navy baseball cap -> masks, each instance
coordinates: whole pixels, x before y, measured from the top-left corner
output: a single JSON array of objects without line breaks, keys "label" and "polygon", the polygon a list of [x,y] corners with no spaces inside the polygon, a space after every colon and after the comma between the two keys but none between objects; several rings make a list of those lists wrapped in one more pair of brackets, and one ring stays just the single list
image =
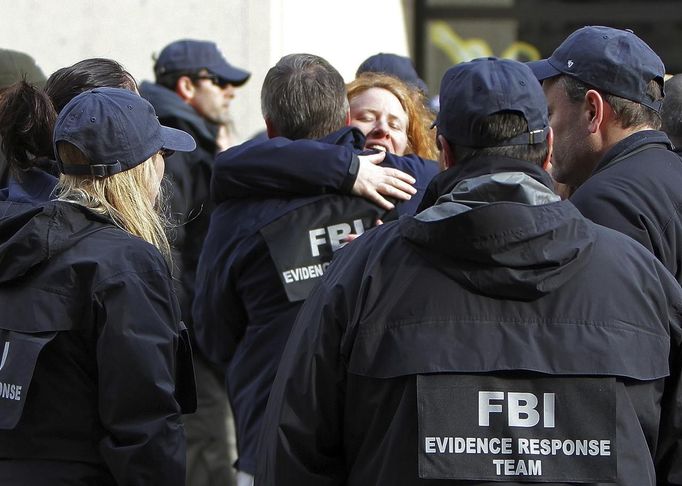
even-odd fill
[{"label": "navy baseball cap", "polygon": [[662,105],[662,100],[653,101],[646,93],[649,81],[656,80],[663,88],[665,69],[662,60],[646,43],[631,31],[601,26],[587,26],[575,31],[564,40],[548,59],[527,63],[540,81],[562,74],[570,76],[601,91],[639,103],[659,112]]},{"label": "navy baseball cap", "polygon": [[[449,142],[466,147],[476,148],[517,145],[531,145],[545,142],[549,131],[549,125],[546,101],[541,85],[527,66],[517,61],[490,57],[458,64],[450,68],[442,78],[440,89],[440,110],[434,125],[438,127],[438,133],[443,135]],[[480,131],[488,116],[505,112],[514,112],[524,117],[528,124],[528,131],[503,141],[486,139]]]},{"label": "navy baseball cap", "polygon": [[190,72],[204,69],[235,86],[242,86],[249,78],[251,73],[242,69],[232,66],[225,58],[214,42],[207,41],[191,40],[186,39],[173,42],[165,47],[159,55],[154,66],[154,71],[157,79],[164,74],[175,72]]},{"label": "navy baseball cap", "polygon": [[[103,87],[81,93],[72,99],[59,114],[54,131],[54,149],[61,172],[65,174],[105,177],[130,169],[144,162],[162,149],[174,151],[189,152],[197,148],[194,139],[186,132],[161,125],[151,104],[137,94],[125,89]],[[76,146],[91,161],[91,165],[66,165],[60,159],[57,147],[58,142],[68,142]]]},{"label": "navy baseball cap", "polygon": [[410,58],[388,53],[379,53],[368,58],[357,68],[356,77],[362,73],[367,72],[383,73],[392,75],[426,93],[428,92],[427,86],[417,73]]}]

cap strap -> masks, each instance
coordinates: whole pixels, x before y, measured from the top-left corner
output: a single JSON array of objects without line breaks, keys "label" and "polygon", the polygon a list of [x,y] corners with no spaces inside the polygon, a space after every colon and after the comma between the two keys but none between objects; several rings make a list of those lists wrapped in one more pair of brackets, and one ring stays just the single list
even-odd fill
[{"label": "cap strap", "polygon": [[118,161],[112,164],[77,165],[69,164],[71,165],[63,164],[62,163],[60,168],[62,173],[72,175],[89,175],[101,178],[110,176],[120,172],[123,170],[121,165]]},{"label": "cap strap", "polygon": [[537,130],[533,130],[529,132],[525,132],[510,139],[500,142],[499,146],[506,145],[533,145],[542,143],[546,140],[549,127],[545,127]]}]

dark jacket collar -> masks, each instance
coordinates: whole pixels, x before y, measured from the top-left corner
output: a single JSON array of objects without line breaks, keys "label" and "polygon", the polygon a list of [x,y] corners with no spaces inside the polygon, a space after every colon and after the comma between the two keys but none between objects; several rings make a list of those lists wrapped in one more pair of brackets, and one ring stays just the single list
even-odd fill
[{"label": "dark jacket collar", "polygon": [[173,91],[163,86],[145,81],[140,84],[140,94],[152,104],[160,120],[171,118],[175,118],[183,121],[190,125],[194,131],[193,136],[199,136],[214,145],[217,133],[217,128],[202,117],[189,105],[183,102],[181,98]]},{"label": "dark jacket collar", "polygon": [[0,191],[0,201],[9,201],[25,203],[37,204],[48,201],[53,198],[53,191],[58,181],[57,178],[46,171],[39,168],[32,168],[20,174],[21,180],[11,176],[8,182],[8,187]]},{"label": "dark jacket collar", "polygon": [[615,144],[602,158],[595,169],[593,174],[598,172],[630,155],[635,151],[640,149],[648,145],[659,145],[670,150],[674,149],[672,143],[664,132],[656,130],[645,130],[636,132]]},{"label": "dark jacket collar", "polygon": [[546,171],[537,165],[526,161],[506,157],[492,156],[481,156],[472,158],[461,162],[434,177],[428,187],[417,212],[434,205],[440,196],[448,193],[460,182],[465,179],[470,179],[484,175],[505,172],[522,172],[549,188],[553,188],[552,179]]}]

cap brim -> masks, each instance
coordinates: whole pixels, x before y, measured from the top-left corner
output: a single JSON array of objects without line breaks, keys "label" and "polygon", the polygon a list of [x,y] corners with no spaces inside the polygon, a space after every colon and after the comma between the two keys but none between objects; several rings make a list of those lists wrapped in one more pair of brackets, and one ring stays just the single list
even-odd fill
[{"label": "cap brim", "polygon": [[562,73],[549,63],[549,59],[543,59],[543,60],[527,62],[526,64],[531,70],[535,76],[540,82],[546,79],[560,75]]},{"label": "cap brim", "polygon": [[161,126],[161,136],[163,143],[163,149],[164,149],[182,152],[190,152],[196,149],[196,143],[193,137],[184,131],[164,126]]},{"label": "cap brim", "polygon": [[213,67],[206,68],[220,78],[235,86],[240,86],[247,82],[251,75],[250,72],[228,65]]}]

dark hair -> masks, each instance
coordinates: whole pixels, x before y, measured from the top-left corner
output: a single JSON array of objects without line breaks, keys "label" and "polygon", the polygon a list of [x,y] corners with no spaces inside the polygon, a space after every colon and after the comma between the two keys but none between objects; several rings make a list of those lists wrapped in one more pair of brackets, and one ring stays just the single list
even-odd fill
[{"label": "dark hair", "polygon": [[43,91],[23,81],[4,89],[0,94],[0,136],[2,140],[1,148],[7,159],[10,171],[15,177],[19,177],[21,172],[37,165],[41,159],[55,159],[52,144],[52,134],[58,113],[74,97],[80,93],[98,87],[118,87],[137,92],[137,82],[118,62],[98,57],[81,61],[71,66],[59,69],[48,78]]},{"label": "dark hair", "polygon": [[104,58],[89,58],[76,63],[71,66],[62,68],[54,72],[48,79],[45,85],[45,91],[52,100],[56,110],[60,112],[71,99],[82,92],[99,87],[118,87],[137,92],[138,87],[134,77],[117,62],[113,60]]},{"label": "dark hair", "polygon": [[[542,166],[547,158],[549,148],[546,140],[541,143],[530,145],[513,145],[478,148],[466,147],[450,143],[458,161],[478,156],[500,156],[523,160]],[[482,120],[478,128],[482,139],[502,142],[528,131],[528,123],[521,113],[513,112],[501,112],[489,116]]]},{"label": "dark hair", "polygon": [[10,171],[15,177],[19,177],[20,171],[34,166],[37,159],[53,159],[52,132],[57,116],[51,101],[44,92],[24,80],[16,83],[0,91],[0,128],[1,148],[7,160]]},{"label": "dark hair", "polygon": [[291,54],[280,59],[277,64],[268,71],[264,81],[261,93],[261,107],[263,116],[269,121],[280,135],[290,139],[319,138],[341,128],[345,125],[348,108],[345,83],[338,71],[322,58],[311,54]]},{"label": "dark hair", "polygon": [[[659,129],[661,125],[661,115],[654,110],[642,104],[608,93],[586,84],[573,77],[566,75],[560,75],[558,79],[562,84],[568,99],[572,102],[581,102],[584,98],[587,91],[594,90],[600,93],[606,102],[610,105],[622,127],[627,128],[645,126],[655,129]],[[647,86],[647,96],[653,101],[657,101],[663,99],[663,90],[658,80],[651,80]]]},{"label": "dark hair", "polygon": [[193,81],[199,75],[202,70],[194,70],[192,71],[177,71],[167,72],[160,74],[156,76],[156,83],[169,89],[175,91],[176,86],[179,79],[184,76],[190,77]]},{"label": "dark hair", "polygon": [[665,132],[676,147],[682,147],[682,74],[678,74],[673,76],[665,82],[665,96],[661,112],[661,118],[662,122],[661,129]]}]

